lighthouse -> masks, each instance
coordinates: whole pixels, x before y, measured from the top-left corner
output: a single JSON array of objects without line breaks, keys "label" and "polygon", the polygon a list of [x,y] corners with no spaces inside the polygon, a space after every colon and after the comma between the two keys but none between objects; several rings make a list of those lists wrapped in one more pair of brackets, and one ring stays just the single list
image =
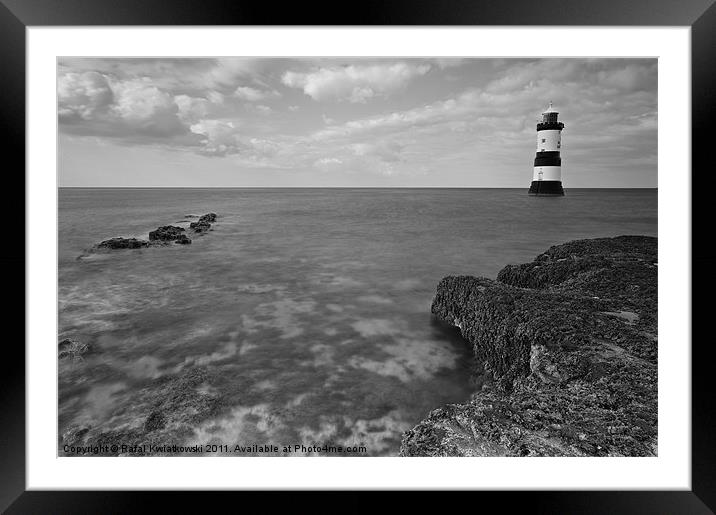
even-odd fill
[{"label": "lighthouse", "polygon": [[558,121],[558,114],[551,101],[546,111],[542,113],[542,119],[537,125],[537,149],[534,164],[533,178],[529,191],[529,195],[546,196],[564,196],[564,191],[562,186],[561,171],[561,159],[560,155],[561,145],[561,134],[564,124]]}]

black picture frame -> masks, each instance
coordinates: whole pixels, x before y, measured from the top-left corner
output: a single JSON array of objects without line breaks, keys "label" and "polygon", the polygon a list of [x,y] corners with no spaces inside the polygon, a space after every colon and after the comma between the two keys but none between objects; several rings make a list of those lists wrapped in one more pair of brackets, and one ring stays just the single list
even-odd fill
[{"label": "black picture frame", "polygon": [[[473,492],[477,499],[454,499],[450,502],[495,502],[515,508],[522,507],[530,513],[712,513],[716,506],[716,417],[712,395],[710,338],[696,338],[710,313],[710,305],[702,299],[715,287],[716,253],[706,235],[713,215],[705,202],[697,202],[698,196],[714,192],[713,147],[716,98],[716,3],[712,0],[516,0],[497,2],[466,0],[365,0],[352,9],[344,2],[294,2],[279,6],[272,3],[233,0],[0,0],[0,54],[2,58],[0,89],[0,129],[6,182],[5,213],[12,221],[10,244],[0,258],[5,275],[6,305],[4,312],[6,336],[1,362],[0,404],[2,411],[0,450],[0,509],[10,513],[122,513],[150,508],[150,501],[160,502],[164,512],[179,506],[183,512],[195,505],[207,508],[205,495],[189,496],[190,492],[129,492],[25,491],[25,352],[19,341],[24,341],[25,287],[26,262],[25,247],[18,240],[18,220],[25,212],[25,166],[25,29],[30,26],[151,25],[528,25],[691,26],[692,113],[692,276],[697,278],[692,287],[692,491]],[[347,494],[360,500],[340,500],[342,506],[370,509],[362,494],[355,492]],[[309,504],[311,511],[333,507],[332,493],[323,493],[320,501]],[[265,500],[265,493],[243,493],[241,504]],[[422,504],[426,502],[423,493],[412,493],[412,499]],[[660,113],[663,123],[668,123],[668,113]],[[236,493],[222,493],[220,497],[230,497]]]}]

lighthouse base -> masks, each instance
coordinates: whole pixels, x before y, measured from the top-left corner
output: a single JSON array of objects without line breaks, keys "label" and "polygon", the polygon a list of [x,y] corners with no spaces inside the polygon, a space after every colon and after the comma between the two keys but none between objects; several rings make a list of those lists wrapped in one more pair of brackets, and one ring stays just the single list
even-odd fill
[{"label": "lighthouse base", "polygon": [[564,196],[564,192],[561,181],[532,181],[531,185],[528,192],[530,195],[543,196]]}]

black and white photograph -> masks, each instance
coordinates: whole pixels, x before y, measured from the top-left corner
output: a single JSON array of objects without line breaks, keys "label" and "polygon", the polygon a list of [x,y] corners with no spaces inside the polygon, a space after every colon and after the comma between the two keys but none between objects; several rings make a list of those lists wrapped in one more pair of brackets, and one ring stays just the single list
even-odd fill
[{"label": "black and white photograph", "polygon": [[440,58],[392,57],[61,57],[57,58],[58,190],[57,456],[95,456],[578,457],[658,457],[657,58]]}]

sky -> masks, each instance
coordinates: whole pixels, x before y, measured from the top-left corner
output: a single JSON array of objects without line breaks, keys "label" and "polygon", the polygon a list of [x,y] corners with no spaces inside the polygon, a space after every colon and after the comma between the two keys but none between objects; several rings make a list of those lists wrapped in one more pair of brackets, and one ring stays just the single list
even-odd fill
[{"label": "sky", "polygon": [[565,188],[604,187],[657,187],[657,59],[587,59],[243,58],[58,58],[59,186],[98,187],[530,187],[536,142],[536,123],[551,101],[565,127],[562,134],[562,177]]}]

